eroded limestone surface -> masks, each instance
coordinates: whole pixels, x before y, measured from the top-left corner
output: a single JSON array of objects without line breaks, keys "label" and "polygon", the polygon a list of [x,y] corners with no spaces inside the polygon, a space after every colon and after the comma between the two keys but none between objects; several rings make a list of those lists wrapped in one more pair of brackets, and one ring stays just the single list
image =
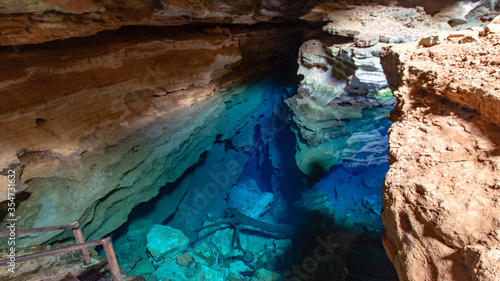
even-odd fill
[{"label": "eroded limestone surface", "polygon": [[277,1],[233,1],[219,0],[215,1],[205,0],[190,1],[186,0],[155,0],[101,1],[79,0],[66,1],[46,0],[6,0],[0,2],[0,25],[2,29],[0,33],[0,45],[12,45],[35,44],[54,40],[88,36],[107,30],[116,30],[124,26],[176,26],[197,23],[207,24],[211,23],[220,24],[253,24],[261,22],[283,21],[287,19],[296,19],[319,2],[314,0],[302,1],[281,0]]},{"label": "eroded limestone surface", "polygon": [[[163,29],[150,32],[129,30],[126,35],[115,34],[57,42],[35,47],[20,47],[17,53],[8,48],[2,50],[4,66],[1,71],[2,81],[0,141],[3,146],[0,162],[3,168],[15,162],[25,166],[19,182],[27,183],[30,197],[19,204],[16,213],[20,228],[66,224],[79,220],[87,237],[99,238],[120,226],[135,206],[154,197],[162,186],[177,179],[189,167],[197,161],[202,153],[210,149],[217,135],[224,133],[225,112],[224,87],[254,73],[274,67],[294,43],[296,32],[287,28],[269,29],[261,27],[250,31],[237,31],[213,34],[212,29]],[[54,234],[42,234],[32,243],[39,243],[47,240]],[[7,185],[2,185],[2,200],[7,198]],[[177,203],[171,202],[173,212]],[[174,196],[178,202],[182,194]],[[262,44],[271,41],[276,44]]]},{"label": "eroded limestone surface", "polygon": [[391,47],[387,49],[383,62],[386,73],[392,77],[391,84],[399,90],[395,92],[398,99],[393,117],[396,122],[390,129],[389,156],[392,164],[386,178],[383,196],[384,206],[381,218],[387,229],[384,239],[384,244],[388,254],[395,265],[401,280],[498,280],[500,276],[500,204],[498,200],[500,193],[500,149],[499,107],[500,101],[500,79],[495,59],[498,55],[499,33],[481,31],[474,40],[463,40],[467,36],[450,35],[440,44],[428,48],[411,43]]}]

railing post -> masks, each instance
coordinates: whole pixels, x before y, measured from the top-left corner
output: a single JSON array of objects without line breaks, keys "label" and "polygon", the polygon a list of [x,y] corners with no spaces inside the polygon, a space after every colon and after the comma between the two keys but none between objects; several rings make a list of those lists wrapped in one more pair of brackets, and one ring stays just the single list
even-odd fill
[{"label": "railing post", "polygon": [[115,254],[111,240],[108,236],[107,238],[103,239],[103,243],[102,244],[110,270],[112,277],[114,281],[123,281],[119,268],[118,262]]},{"label": "railing post", "polygon": [[[77,244],[81,244],[85,243],[85,241],[79,225],[76,221],[71,224],[75,226],[74,227],[72,230]],[[91,264],[91,260],[88,249],[86,248],[79,250],[81,251],[82,259],[84,264],[87,265]]]}]

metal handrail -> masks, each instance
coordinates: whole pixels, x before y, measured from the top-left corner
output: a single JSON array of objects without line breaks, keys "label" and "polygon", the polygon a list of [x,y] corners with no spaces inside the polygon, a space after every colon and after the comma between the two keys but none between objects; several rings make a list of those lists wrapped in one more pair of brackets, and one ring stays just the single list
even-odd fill
[{"label": "metal handrail", "polygon": [[[102,245],[105,253],[113,280],[118,281],[122,281],[122,277],[120,272],[118,263],[112,244],[110,237],[90,242],[85,242],[78,222],[74,222],[70,225],[55,226],[18,230],[15,231],[15,235],[53,231],[59,230],[72,229],[77,244],[70,246],[38,253],[30,254],[24,256],[16,257],[16,262],[22,262],[40,258],[59,254],[79,250],[81,251],[82,258],[84,265],[89,265],[91,261],[88,248],[93,246]],[[11,231],[0,231],[0,237],[7,237],[11,235]],[[0,260],[0,266],[8,265],[11,259]]]}]

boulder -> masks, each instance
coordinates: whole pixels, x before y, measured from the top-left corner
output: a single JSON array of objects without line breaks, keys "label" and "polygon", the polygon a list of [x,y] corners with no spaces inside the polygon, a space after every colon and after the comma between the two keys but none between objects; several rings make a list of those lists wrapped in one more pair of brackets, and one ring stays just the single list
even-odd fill
[{"label": "boulder", "polygon": [[187,247],[189,243],[188,239],[181,231],[168,226],[159,225],[155,225],[147,235],[147,248],[149,252],[152,256],[155,261],[159,262],[167,258],[173,258],[184,251]]},{"label": "boulder", "polygon": [[242,213],[254,219],[258,219],[268,211],[270,207],[274,200],[273,194],[268,192],[262,192],[255,181],[250,178],[243,182],[238,183],[232,187],[231,192],[229,196],[228,201],[229,206],[235,208]]},{"label": "boulder", "polygon": [[192,255],[190,253],[187,253],[180,255],[176,257],[176,261],[178,265],[187,267],[191,265],[194,260]]},{"label": "boulder", "polygon": [[385,176],[387,169],[386,165],[380,166],[382,165],[376,165],[378,166],[371,167],[367,169],[366,173],[363,174],[362,178],[362,182],[365,187],[372,189],[381,189]]},{"label": "boulder", "polygon": [[186,274],[185,267],[182,267],[177,264],[174,260],[172,260],[165,263],[161,266],[155,271],[152,274],[148,280],[149,281],[186,281],[190,280]]},{"label": "boulder", "polygon": [[378,195],[370,195],[365,197],[361,200],[361,204],[367,209],[371,212],[378,215],[379,216],[381,215],[382,205],[382,200],[380,196]]},{"label": "boulder", "polygon": [[493,33],[500,33],[500,16],[495,17],[493,20],[487,27],[488,30]]},{"label": "boulder", "polygon": [[213,269],[203,264],[198,263],[194,266],[188,267],[177,264],[175,260],[169,260],[160,266],[151,276],[148,281],[211,281],[225,281],[225,276],[228,274]]},{"label": "boulder", "polygon": [[414,43],[392,46],[390,52],[383,59],[384,68],[388,74],[395,69],[404,75],[398,89],[398,100],[395,111],[390,115],[395,117],[389,133],[389,157],[391,164],[385,180],[382,197],[383,201],[382,221],[386,228],[383,241],[388,256],[393,263],[401,280],[436,280],[456,280],[461,277],[471,280],[498,280],[498,267],[500,254],[498,250],[500,235],[499,227],[500,207],[497,194],[499,155],[489,152],[498,149],[498,130],[483,128],[483,119],[493,126],[500,126],[500,93],[498,89],[499,77],[493,74],[499,69],[488,62],[499,55],[497,35],[489,34],[472,43],[460,44],[454,40],[448,40],[429,51],[416,48]]},{"label": "boulder", "polygon": [[468,43],[475,42],[477,41],[477,37],[472,36],[468,35],[464,36],[461,40],[460,38],[459,43],[463,44],[464,43]]},{"label": "boulder", "polygon": [[202,264],[197,264],[196,271],[195,275],[191,278],[188,280],[195,281],[225,281],[225,274],[221,272],[212,269]]},{"label": "boulder", "polygon": [[247,266],[243,261],[239,260],[229,264],[229,273],[228,277],[231,278],[240,278],[242,277],[241,273],[244,272],[252,271],[252,269]]},{"label": "boulder", "polygon": [[[235,255],[240,255],[241,251],[237,249],[234,249],[234,244],[233,240],[234,234],[234,229],[228,228],[213,232],[215,228],[208,228],[210,229],[205,229],[199,232],[199,237],[207,237],[206,239],[209,249],[212,248],[211,255],[215,254],[220,255],[219,259],[223,257],[229,258]],[[212,224],[217,221],[207,221],[203,224],[204,226]],[[204,251],[201,254],[206,257],[206,251],[205,247],[200,249]]]},{"label": "boulder", "polygon": [[144,238],[150,231],[154,224],[154,222],[150,220],[142,220],[135,222],[131,223],[129,227],[126,235],[129,240],[137,240],[134,238],[140,238],[138,237]]},{"label": "boulder", "polygon": [[190,253],[193,257],[196,262],[208,265],[209,266],[213,266],[216,262],[216,255],[213,253],[216,252],[203,241],[195,243]]},{"label": "boulder", "polygon": [[425,47],[430,47],[441,43],[443,40],[444,39],[442,35],[431,35],[433,36],[428,36],[423,38],[419,41],[419,45],[421,45]]},{"label": "boulder", "polygon": [[282,277],[277,273],[269,271],[264,269],[259,269],[261,270],[257,270],[255,274],[252,278],[251,281],[281,281],[282,279]]},{"label": "boulder", "polygon": [[466,22],[468,21],[464,18],[453,18],[448,21],[449,25],[453,27],[460,25],[468,23]]},{"label": "boulder", "polygon": [[153,273],[154,271],[155,273],[155,268],[153,264],[146,259],[143,259],[139,261],[133,269],[133,273],[137,275],[148,275]]},{"label": "boulder", "polygon": [[474,30],[461,30],[449,33],[447,37],[449,39],[457,38],[468,37],[468,36],[476,38],[476,40],[477,40],[479,36],[479,31],[482,29],[478,29]]},{"label": "boulder", "polygon": [[379,41],[380,37],[378,33],[370,33],[362,32],[355,36],[354,39],[355,44],[357,47],[364,48],[370,47],[376,45]]},{"label": "boulder", "polygon": [[274,246],[276,250],[276,254],[279,256],[280,255],[284,255],[292,249],[292,240],[288,239],[283,239],[279,240],[275,240],[274,242]]}]

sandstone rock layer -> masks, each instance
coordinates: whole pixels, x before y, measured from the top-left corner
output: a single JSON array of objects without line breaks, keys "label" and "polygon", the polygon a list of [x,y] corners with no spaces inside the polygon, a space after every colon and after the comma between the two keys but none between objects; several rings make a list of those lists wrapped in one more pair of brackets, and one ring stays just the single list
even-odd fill
[{"label": "sandstone rock layer", "polygon": [[9,45],[35,44],[54,40],[93,35],[101,31],[118,29],[124,26],[176,26],[196,23],[235,24],[253,24],[261,22],[280,21],[297,18],[320,1],[314,0],[303,1],[299,2],[287,0],[273,1],[249,1],[245,0],[233,1],[219,0],[215,1],[203,0],[190,1],[186,0],[133,0],[123,1],[101,0],[97,1],[83,0],[62,1],[58,0],[5,0],[0,2],[0,46]]},{"label": "sandstone rock layer", "polygon": [[453,35],[440,44],[427,48],[411,43],[394,46],[385,50],[383,65],[398,98],[396,109],[390,116],[396,121],[389,131],[390,140],[389,153],[391,167],[387,175],[383,192],[384,205],[382,219],[387,231],[384,237],[384,244],[390,258],[395,265],[401,280],[499,280],[500,274],[500,161],[500,76],[495,61],[499,54],[499,35],[482,31],[477,40],[462,40],[465,36]]},{"label": "sandstone rock layer", "polygon": [[[186,169],[195,163],[203,152],[210,149],[218,134],[224,133],[221,125],[225,120],[224,88],[250,75],[276,66],[301,34],[291,29],[260,26],[250,30],[193,28],[130,29],[123,33],[115,32],[105,33],[92,37],[47,43],[43,45],[19,47],[15,53],[11,48],[1,49],[4,66],[1,70],[0,138],[3,148],[0,160],[1,168],[18,164],[26,166],[17,182],[27,184],[26,193],[30,197],[19,201],[16,212],[20,228],[68,224],[77,219],[83,227],[84,234],[93,238],[100,238],[121,225],[133,207],[154,197],[162,186],[179,178]],[[1,199],[7,199],[6,176],[1,176]],[[52,233],[39,235],[31,244],[42,243],[51,238]],[[26,185],[18,185],[18,191],[25,189]]]}]

